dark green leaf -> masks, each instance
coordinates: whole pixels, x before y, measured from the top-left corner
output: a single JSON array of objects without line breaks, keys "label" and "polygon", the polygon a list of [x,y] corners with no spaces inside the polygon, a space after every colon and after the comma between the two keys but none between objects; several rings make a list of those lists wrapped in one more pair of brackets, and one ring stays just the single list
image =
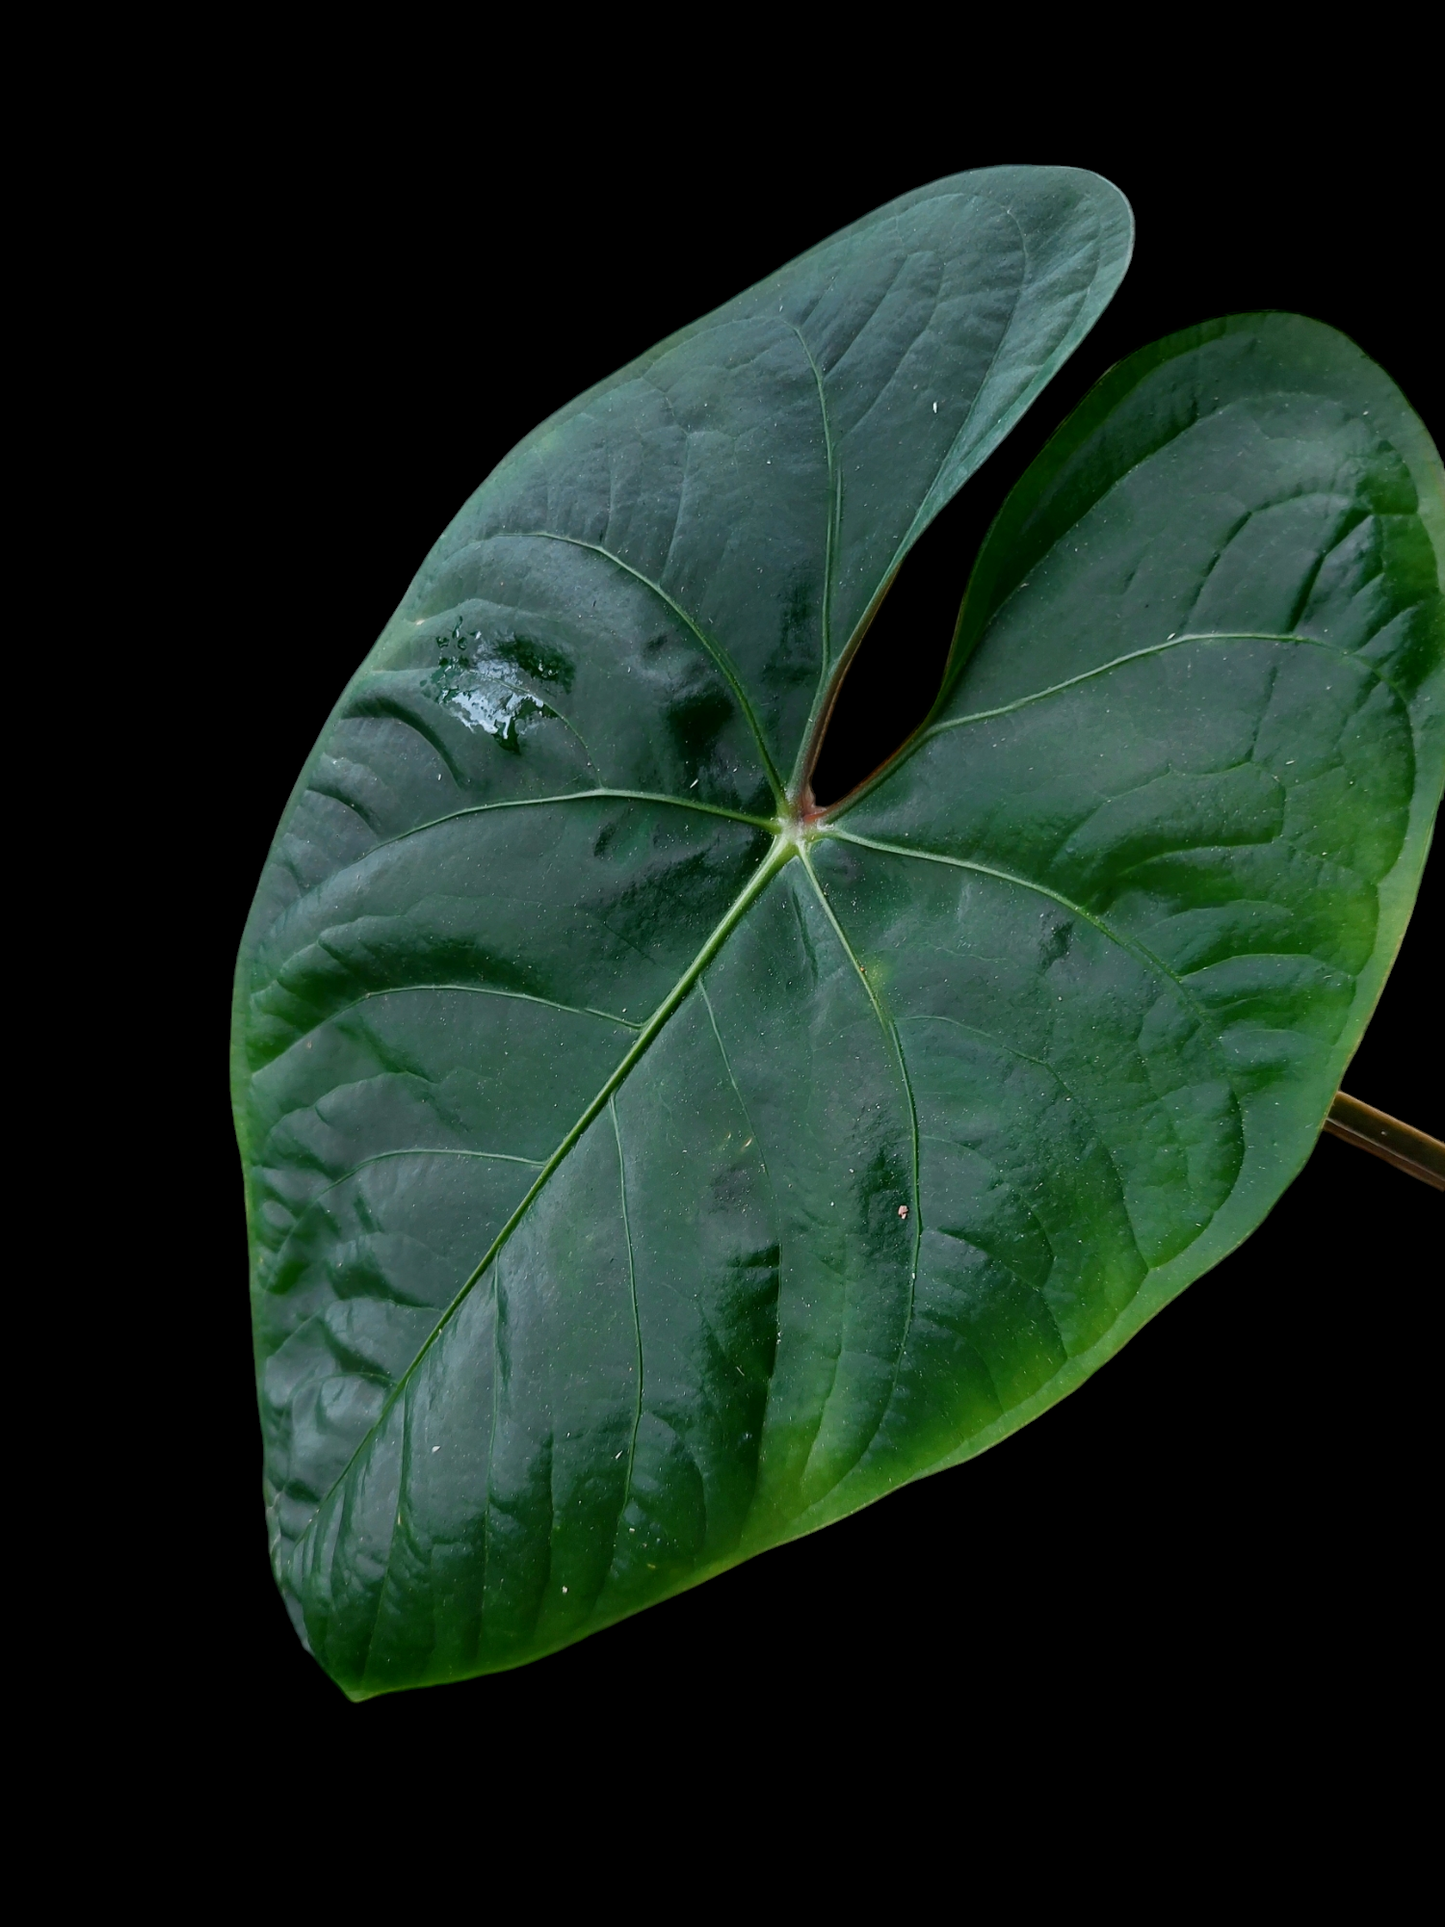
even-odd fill
[{"label": "dark green leaf", "polygon": [[820,818],[806,815],[807,773],[841,671],[902,556],[1084,335],[1124,271],[1129,215],[1108,184],[1069,169],[1002,169],[950,180],[887,207],[658,349],[545,424],[490,477],[442,539],[329,723],[276,838],[238,968],[235,1087],[252,1229],[258,1366],[277,1575],[303,1638],[353,1696],[516,1665],[994,1442],[1067,1392],[1258,1222],[1307,1155],[1405,927],[1442,782],[1442,476],[1427,438],[1385,376],[1331,330],[1288,316],[1251,316],[1177,335],[1115,369],[1022,479],[976,564],[944,693],[929,724],[880,779]]}]

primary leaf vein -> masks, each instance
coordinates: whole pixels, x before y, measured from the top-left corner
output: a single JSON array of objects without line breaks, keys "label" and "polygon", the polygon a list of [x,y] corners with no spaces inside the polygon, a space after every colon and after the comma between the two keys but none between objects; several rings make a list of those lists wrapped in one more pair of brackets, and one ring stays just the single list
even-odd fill
[{"label": "primary leaf vein", "polygon": [[[887,1416],[896,1392],[913,1321],[921,1241],[919,1125],[913,1086],[896,1026],[884,1011],[875,990],[846,935],[805,853],[804,866],[825,916],[864,989],[880,1027],[891,1048],[902,1083],[909,1118],[911,1147],[911,1179],[912,1253],[910,1262],[908,1304],[893,1370],[891,1387],[868,1439],[863,1442],[853,1462],[855,1466],[867,1452]],[[818,1430],[821,1435],[822,1413],[820,1409]]]},{"label": "primary leaf vein", "polygon": [[822,674],[826,676],[832,661],[832,607],[836,552],[841,513],[841,473],[837,467],[823,375],[800,328],[790,323],[806,357],[816,383],[821,415],[828,475],[828,507],[825,538],[825,556],[822,616],[823,665]]},{"label": "primary leaf vein", "polygon": [[625,1160],[614,1093],[607,1102],[617,1147],[619,1174],[620,1213],[627,1254],[630,1298],[635,1344],[636,1392],[623,1493],[614,1537],[620,1534],[632,1488],[638,1434],[643,1407],[644,1355],[637,1290],[635,1255],[629,1221]]},{"label": "primary leaf vein", "polygon": [[795,852],[795,848],[779,841],[738,894],[686,970],[658,1006],[640,1034],[556,1148],[475,1267],[444,1310],[413,1359],[397,1379],[391,1395],[342,1468],[294,1546],[288,1560],[288,1568],[313,1531],[321,1510],[348,1476],[422,1362],[523,1221],[536,1198],[647,1051],[738,922]]}]

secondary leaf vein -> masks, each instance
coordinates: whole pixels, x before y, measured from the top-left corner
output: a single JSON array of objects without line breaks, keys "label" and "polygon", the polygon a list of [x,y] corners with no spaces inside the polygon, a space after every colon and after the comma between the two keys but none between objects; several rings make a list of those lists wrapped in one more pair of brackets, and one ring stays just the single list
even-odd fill
[{"label": "secondary leaf vein", "polygon": [[821,833],[887,854],[936,863],[987,876],[1031,890],[1052,900],[1090,924],[1121,948],[1169,980],[1198,1021],[1207,1037],[1211,1027],[1209,1018],[1195,1000],[1180,977],[1156,954],[1134,939],[1124,937],[1095,915],[1061,894],[1028,878],[983,864],[934,852],[888,843],[827,826]]},{"label": "secondary leaf vein", "polygon": [[751,729],[771,788],[780,805],[785,801],[784,792],[759,722],[741,678],[726,649],[707,635],[701,626],[659,584],[601,545],[550,531],[528,531],[531,538],[564,543],[601,556],[655,594],[684,624],[711,657],[721,672]]}]

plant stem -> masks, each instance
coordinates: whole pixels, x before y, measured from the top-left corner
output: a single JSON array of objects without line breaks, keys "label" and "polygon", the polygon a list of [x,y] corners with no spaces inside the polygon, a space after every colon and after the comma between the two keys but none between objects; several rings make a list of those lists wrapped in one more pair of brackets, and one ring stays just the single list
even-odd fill
[{"label": "plant stem", "polygon": [[1323,1129],[1387,1161],[1437,1189],[1445,1190],[1445,1144],[1434,1138],[1340,1091],[1335,1097]]}]

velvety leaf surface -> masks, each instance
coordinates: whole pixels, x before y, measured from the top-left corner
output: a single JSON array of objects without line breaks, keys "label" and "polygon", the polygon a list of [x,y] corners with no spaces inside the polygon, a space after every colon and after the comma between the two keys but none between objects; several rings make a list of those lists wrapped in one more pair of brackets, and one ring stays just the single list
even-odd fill
[{"label": "velvety leaf surface", "polygon": [[1171,338],[1114,370],[1024,477],[979,558],[935,717],[881,778],[822,818],[800,816],[811,750],[841,669],[902,555],[1091,326],[1126,265],[1129,214],[1110,186],[1077,170],[1013,168],[953,178],[881,210],[653,352],[546,423],[491,476],[445,534],[329,723],[280,828],[246,935],[237,978],[235,1088],[252,1231],[258,1372],[276,1572],[303,1639],[356,1697],[528,1660],[996,1440],[1068,1390],[1257,1223],[1307,1154],[1404,929],[1442,780],[1439,459],[1389,381],[1337,334],[1290,316],[1245,317]]}]

